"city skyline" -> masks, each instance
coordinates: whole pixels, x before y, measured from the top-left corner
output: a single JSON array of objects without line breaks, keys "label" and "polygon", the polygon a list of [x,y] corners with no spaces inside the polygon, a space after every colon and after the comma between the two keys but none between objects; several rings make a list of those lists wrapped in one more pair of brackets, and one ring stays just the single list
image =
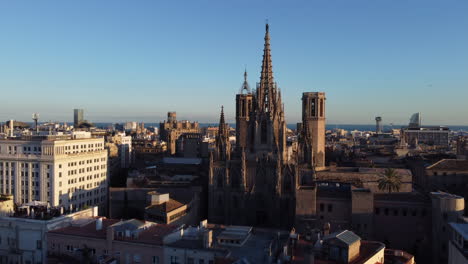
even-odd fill
[{"label": "city skyline", "polygon": [[243,71],[247,68],[250,87],[254,87],[260,75],[262,33],[266,17],[271,25],[273,66],[275,78],[283,94],[287,124],[300,121],[300,94],[305,91],[323,91],[327,93],[328,124],[373,124],[375,116],[382,116],[384,124],[407,124],[411,113],[422,112],[424,125],[464,125],[468,123],[463,99],[468,95],[468,64],[467,37],[462,35],[462,29],[468,25],[468,19],[464,14],[468,6],[467,2],[455,1],[450,5],[429,1],[378,3],[367,1],[324,3],[319,2],[284,4],[275,1],[266,6],[264,1],[227,3],[202,2],[188,3],[181,9],[176,5],[146,2],[135,5],[109,2],[77,4],[49,1],[41,4],[0,4],[0,30],[7,32],[0,37],[3,47],[0,56],[7,59],[0,62],[3,95],[0,99],[0,120],[15,119],[30,122],[32,112],[39,112],[42,120],[71,121],[73,108],[85,108],[85,119],[95,122],[114,122],[133,121],[158,122],[165,119],[166,111],[177,111],[180,118],[209,123],[217,123],[220,106],[224,105],[227,122],[234,122],[234,102],[232,98],[239,90],[243,80]]}]

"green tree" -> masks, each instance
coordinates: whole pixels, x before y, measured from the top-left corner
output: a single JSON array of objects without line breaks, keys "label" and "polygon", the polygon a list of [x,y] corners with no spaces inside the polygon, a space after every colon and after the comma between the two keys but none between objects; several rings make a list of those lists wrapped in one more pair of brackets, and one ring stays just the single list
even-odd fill
[{"label": "green tree", "polygon": [[389,192],[387,193],[390,193],[394,191],[399,191],[402,183],[402,176],[398,174],[398,173],[395,169],[391,168],[386,168],[382,176],[378,181],[378,188],[381,190],[385,190]]}]

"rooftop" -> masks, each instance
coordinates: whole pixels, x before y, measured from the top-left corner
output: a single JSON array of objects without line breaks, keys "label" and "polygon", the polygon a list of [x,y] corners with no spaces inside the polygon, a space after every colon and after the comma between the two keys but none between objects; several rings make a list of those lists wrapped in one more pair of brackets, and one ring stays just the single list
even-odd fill
[{"label": "rooftop", "polygon": [[333,183],[325,182],[321,182],[323,183],[318,183],[317,190],[317,197],[341,198],[347,199],[351,198],[351,188],[349,184]]},{"label": "rooftop", "polygon": [[[338,262],[332,260],[320,259],[319,255],[313,255],[312,250],[314,246],[312,242],[301,239],[297,242],[297,246],[294,251],[295,253],[294,257],[291,263],[296,264],[304,263],[327,264],[337,264]],[[365,263],[372,257],[381,250],[385,248],[385,244],[375,241],[369,241],[361,240],[359,251],[359,256],[348,264],[361,264]],[[310,262],[304,262],[308,260]],[[315,259],[312,261],[311,259]]]},{"label": "rooftop", "polygon": [[464,238],[464,240],[468,240],[468,223],[449,223],[452,228]]},{"label": "rooftop", "polygon": [[[277,242],[282,240],[286,241],[287,236],[284,236],[288,232],[271,229],[254,228],[247,226],[226,226],[209,224],[205,227],[189,227],[184,229],[182,237],[172,242],[168,242],[168,246],[180,248],[195,249],[219,252],[224,257],[223,260],[229,260],[231,264],[234,261],[241,261],[236,263],[263,263],[268,257],[271,246],[276,245],[275,249],[280,249]],[[213,239],[211,247],[207,247],[204,243],[204,235],[211,230]],[[233,241],[241,241],[241,243],[231,242]]]},{"label": "rooftop", "polygon": [[200,165],[201,163],[201,159],[199,158],[188,158],[170,157],[164,157],[162,161],[163,163],[168,164],[177,164],[196,165]]},{"label": "rooftop", "polygon": [[385,249],[384,256],[384,260],[385,264],[410,264],[414,263],[414,256],[404,251],[400,250],[389,249]]},{"label": "rooftop", "polygon": [[428,170],[438,170],[457,171],[468,171],[468,160],[450,159],[443,159],[426,168]]},{"label": "rooftop", "polygon": [[[150,222],[143,222],[135,219],[124,221],[113,219],[102,218],[102,227],[100,230],[96,230],[96,221],[92,221],[89,223],[82,225],[72,225],[67,227],[49,231],[52,234],[57,234],[75,236],[86,238],[106,239],[107,228],[111,226],[125,226],[137,228]],[[120,237],[114,236],[114,239],[134,243],[138,243],[158,245],[163,245],[163,237],[174,231],[177,227],[173,226],[153,223],[147,226],[143,231],[139,233],[137,237]]]},{"label": "rooftop", "polygon": [[348,230],[343,230],[345,231],[339,231],[328,235],[323,238],[324,241],[330,239],[335,238],[343,242],[348,245],[351,245],[361,240],[362,239],[353,232]]},{"label": "rooftop", "polygon": [[146,211],[151,214],[158,214],[162,212],[163,213],[168,213],[174,210],[183,206],[185,205],[173,199],[169,199],[168,201],[157,205],[151,205],[146,208]]},{"label": "rooftop", "polygon": [[465,199],[461,196],[449,193],[438,191],[440,192],[431,192],[431,196],[435,196],[440,198],[443,199]]},{"label": "rooftop", "polygon": [[430,203],[430,201],[429,197],[418,192],[395,192],[391,193],[375,193],[374,196],[374,200],[385,201],[392,201],[409,202],[413,202]]},{"label": "rooftop", "polygon": [[93,221],[84,225],[80,225],[75,223],[70,226],[54,230],[49,231],[49,233],[67,235],[84,237],[91,238],[106,239],[106,231],[107,227],[119,222],[119,220],[113,219],[108,219],[104,218],[103,221],[101,230],[96,230],[96,226],[95,221]]}]

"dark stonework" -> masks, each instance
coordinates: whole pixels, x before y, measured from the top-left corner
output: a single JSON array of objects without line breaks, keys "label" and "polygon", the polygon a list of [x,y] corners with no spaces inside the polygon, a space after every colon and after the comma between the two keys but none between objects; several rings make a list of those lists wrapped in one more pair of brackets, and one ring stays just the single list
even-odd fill
[{"label": "dark stonework", "polygon": [[[308,129],[300,131],[298,150],[293,155],[287,156],[286,133],[286,125],[281,93],[273,79],[269,29],[267,24],[260,82],[256,85],[256,91],[250,92],[245,73],[244,82],[240,92],[236,97],[236,146],[231,148],[229,141],[228,127],[224,120],[224,112],[221,112],[219,132],[216,142],[216,147],[210,158],[209,185],[209,221],[222,224],[263,226],[285,228],[309,226],[314,224],[316,191],[315,182],[315,172],[313,164],[313,142]],[[308,122],[302,122],[307,126]]]}]

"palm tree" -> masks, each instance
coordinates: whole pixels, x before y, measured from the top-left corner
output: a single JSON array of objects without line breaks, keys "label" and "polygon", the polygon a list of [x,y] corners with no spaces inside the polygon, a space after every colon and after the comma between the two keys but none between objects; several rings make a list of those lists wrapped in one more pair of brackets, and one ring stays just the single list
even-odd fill
[{"label": "palm tree", "polygon": [[398,173],[395,169],[391,168],[386,168],[382,176],[383,177],[378,180],[378,188],[381,190],[385,190],[389,192],[387,193],[391,193],[392,191],[396,191],[398,192],[402,183],[401,180],[402,180],[402,176],[398,174]]}]

